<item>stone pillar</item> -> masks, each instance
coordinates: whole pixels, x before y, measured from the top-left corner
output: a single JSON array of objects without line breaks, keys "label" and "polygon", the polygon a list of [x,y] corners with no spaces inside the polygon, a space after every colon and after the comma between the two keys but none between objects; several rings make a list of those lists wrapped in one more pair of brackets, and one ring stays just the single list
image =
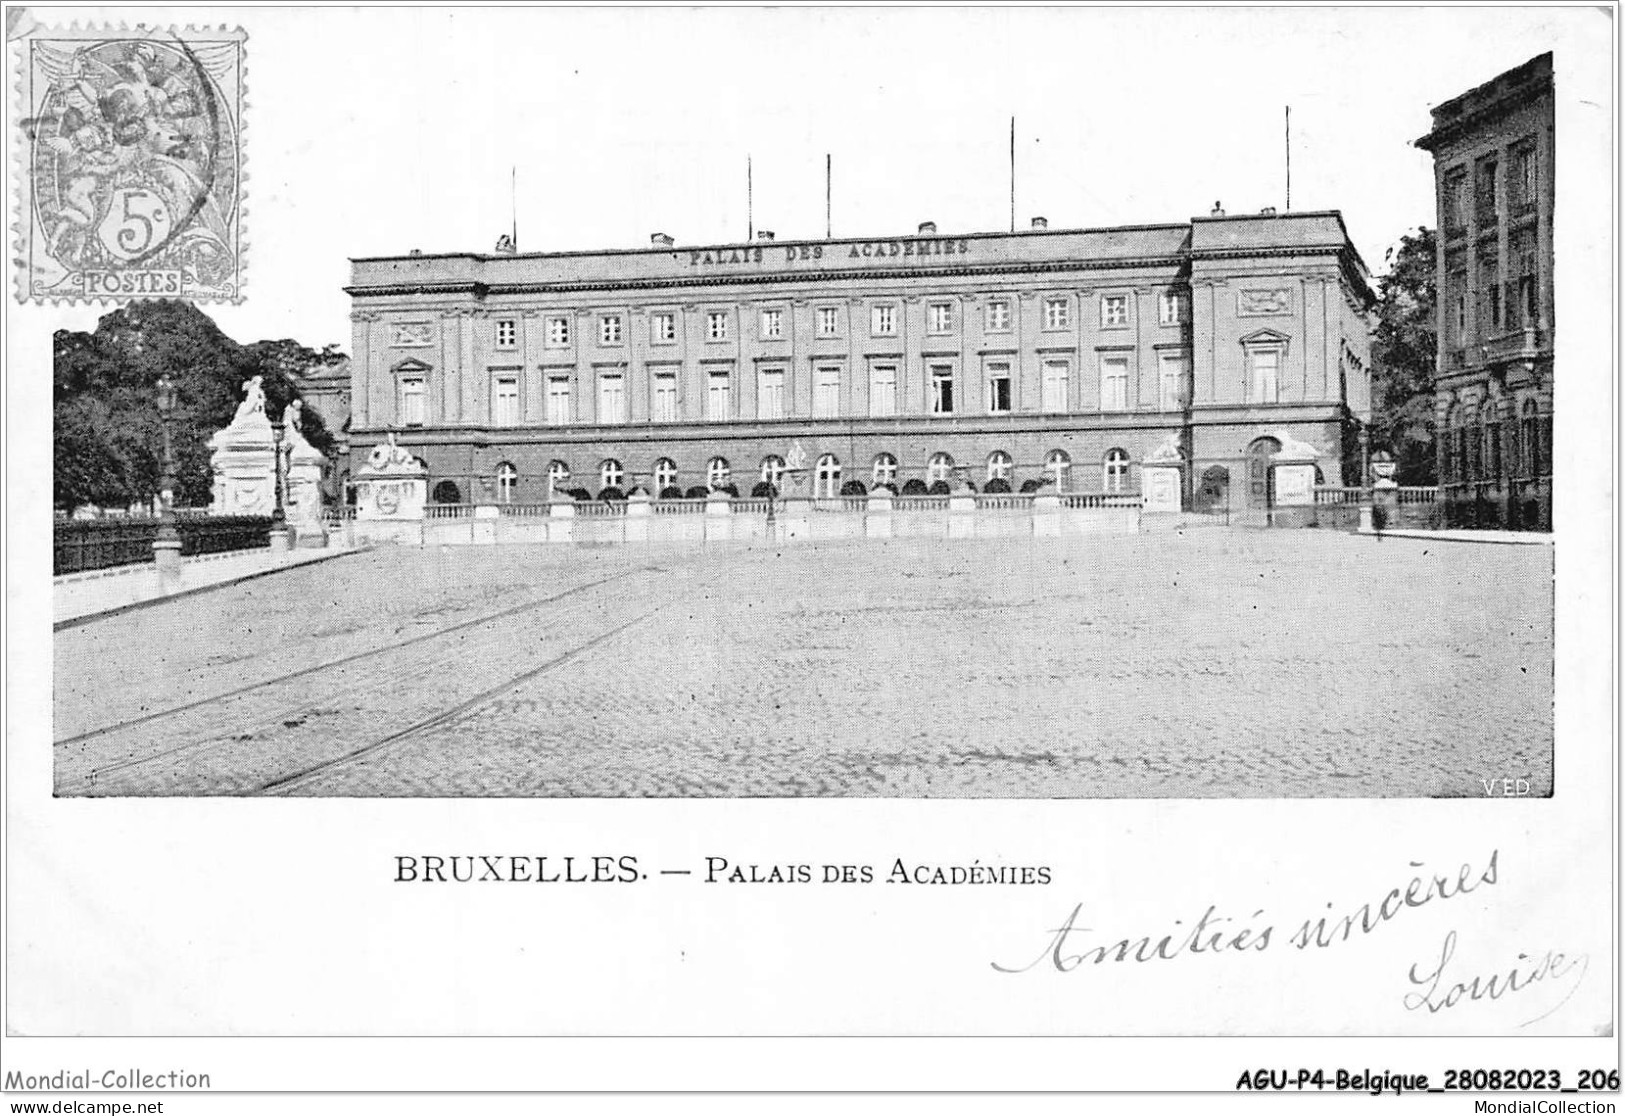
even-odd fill
[{"label": "stone pillar", "polygon": [[[1371,527],[1376,530],[1389,529],[1399,526],[1398,484],[1390,478],[1380,477],[1373,483],[1373,506],[1371,510]],[[1365,509],[1362,509],[1362,518],[1361,529],[1366,530],[1366,520]]]},{"label": "stone pillar", "polygon": [[864,522],[865,536],[872,538],[891,538],[893,534],[893,523],[892,516],[893,508],[892,493],[883,487],[875,490],[868,495]]},{"label": "stone pillar", "polygon": [[246,412],[240,411],[229,426],[215,433],[209,441],[211,467],[214,473],[212,515],[271,516],[275,508],[277,475],[277,445],[273,430],[262,408]]},{"label": "stone pillar", "polygon": [[1032,501],[1033,533],[1035,537],[1058,537],[1061,533],[1061,508],[1059,495],[1053,492],[1036,494]]}]

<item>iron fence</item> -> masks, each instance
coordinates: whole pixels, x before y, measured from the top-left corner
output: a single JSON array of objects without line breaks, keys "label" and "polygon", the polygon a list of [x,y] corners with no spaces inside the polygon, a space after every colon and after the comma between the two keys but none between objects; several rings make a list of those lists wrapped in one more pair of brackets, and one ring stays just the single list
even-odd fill
[{"label": "iron fence", "polygon": [[[148,516],[86,520],[59,520],[54,523],[53,574],[60,575],[151,562],[160,520]],[[189,556],[268,547],[271,521],[268,517],[215,516],[178,511],[174,521],[181,543],[181,556]]]}]

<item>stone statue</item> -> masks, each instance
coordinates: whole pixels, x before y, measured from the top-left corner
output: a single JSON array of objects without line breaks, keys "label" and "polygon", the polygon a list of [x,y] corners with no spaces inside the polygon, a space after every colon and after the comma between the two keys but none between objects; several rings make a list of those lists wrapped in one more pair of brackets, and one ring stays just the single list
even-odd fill
[{"label": "stone statue", "polygon": [[296,398],[289,403],[284,415],[286,441],[290,449],[310,446],[302,431],[302,414],[303,404],[301,399]]},{"label": "stone statue", "polygon": [[387,442],[375,446],[368,455],[367,467],[374,471],[382,471],[392,468],[417,468],[417,461],[408,449],[397,444],[395,432],[391,431],[387,436]]},{"label": "stone statue", "polygon": [[232,420],[233,424],[240,422],[253,415],[264,413],[266,399],[262,384],[264,376],[256,375],[242,383],[244,396]]}]

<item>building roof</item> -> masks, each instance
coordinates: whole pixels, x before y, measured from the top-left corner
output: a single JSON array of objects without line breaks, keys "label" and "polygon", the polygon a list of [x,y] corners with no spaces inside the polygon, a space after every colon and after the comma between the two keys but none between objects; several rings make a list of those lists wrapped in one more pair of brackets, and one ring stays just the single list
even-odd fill
[{"label": "building roof", "polygon": [[1431,152],[1445,145],[1458,136],[1479,127],[1498,116],[1551,91],[1553,84],[1553,54],[1546,52],[1470,90],[1440,104],[1432,110],[1433,129],[1413,142],[1415,146]]},{"label": "building roof", "polygon": [[1353,258],[1364,273],[1338,212],[1332,211],[1202,218],[1176,224],[944,234],[929,229],[907,236],[818,240],[777,240],[695,245],[654,244],[647,248],[513,254],[453,252],[352,259],[351,295],[534,290],[606,290],[633,285],[676,286],[922,276],[932,274],[969,275],[1153,266],[1179,268],[1194,256],[1331,253]]}]

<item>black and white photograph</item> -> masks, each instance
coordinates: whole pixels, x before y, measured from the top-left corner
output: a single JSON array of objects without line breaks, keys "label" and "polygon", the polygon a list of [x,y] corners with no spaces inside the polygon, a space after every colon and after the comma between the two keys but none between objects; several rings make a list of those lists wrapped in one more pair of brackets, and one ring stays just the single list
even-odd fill
[{"label": "black and white photograph", "polygon": [[[7,7],[6,871],[8,1094],[140,1092],[585,1090],[618,1048],[595,1045],[548,1080],[477,1045],[444,1062],[403,1058],[392,1038],[634,1039],[652,1046],[633,1088],[1365,1093],[1617,1090],[1617,350],[1617,9],[1611,6],[862,8]],[[1017,1047],[905,1067],[859,1056],[824,1078],[786,1048],[814,1039],[890,1037],[1144,1042],[1098,1066],[1019,1071]],[[73,1041],[237,1037],[102,1080]],[[257,1038],[374,1039],[366,1055],[273,1081]],[[1357,1055],[1208,1046],[1164,1073],[1159,1035],[1364,1041]],[[784,1039],[753,1066],[695,1065],[659,1039]],[[1561,1060],[1466,1038],[1582,1040]],[[409,996],[391,976],[432,956]],[[1288,1062],[1335,1084],[1273,1078]]]}]

